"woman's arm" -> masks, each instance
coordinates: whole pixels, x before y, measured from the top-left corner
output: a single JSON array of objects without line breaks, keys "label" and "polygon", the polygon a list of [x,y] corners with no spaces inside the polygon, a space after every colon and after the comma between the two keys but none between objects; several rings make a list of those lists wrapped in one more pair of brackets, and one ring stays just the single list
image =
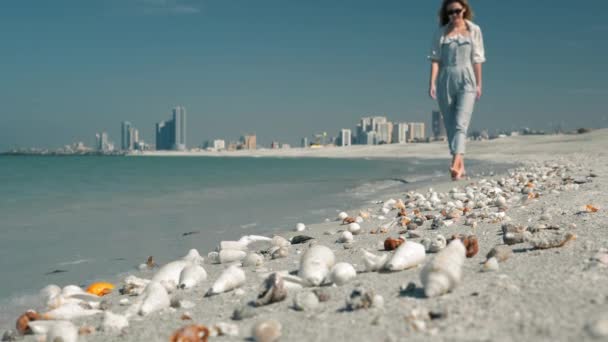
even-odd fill
[{"label": "woman's arm", "polygon": [[479,100],[482,94],[482,64],[480,63],[476,63],[473,65],[477,88],[476,89],[477,96],[477,100]]},{"label": "woman's arm", "polygon": [[436,60],[432,60],[431,63],[430,81],[429,84],[429,95],[432,99],[436,99],[436,81],[439,70],[439,62]]}]

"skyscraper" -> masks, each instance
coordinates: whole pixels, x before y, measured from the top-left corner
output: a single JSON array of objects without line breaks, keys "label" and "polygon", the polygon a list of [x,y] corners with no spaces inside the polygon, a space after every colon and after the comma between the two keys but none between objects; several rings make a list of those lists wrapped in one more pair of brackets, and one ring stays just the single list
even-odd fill
[{"label": "skyscraper", "polygon": [[301,143],[302,147],[301,145],[302,148],[307,148],[308,146],[308,139],[307,137],[303,137]]},{"label": "skyscraper", "polygon": [[132,148],[131,135],[132,131],[131,130],[132,126],[130,122],[126,121],[123,121],[121,125],[121,149],[126,151],[127,150],[131,150]]},{"label": "skyscraper", "polygon": [[175,133],[174,134],[175,139],[174,142],[174,150],[186,150],[186,108],[182,106],[177,106],[172,110]]},{"label": "skyscraper", "polygon": [[347,146],[351,146],[351,130],[349,129],[342,129],[340,132],[340,146],[346,147]]},{"label": "skyscraper", "polygon": [[376,130],[375,128],[376,136],[376,144],[390,144],[392,139],[392,129],[393,131],[392,123],[388,122],[385,119],[384,121],[376,123]]},{"label": "skyscraper", "polygon": [[412,123],[408,123],[408,141],[411,141],[424,140],[426,136],[425,131],[425,123],[421,122],[410,122]]},{"label": "skyscraper", "polygon": [[169,150],[173,149],[175,139],[174,136],[175,132],[174,125],[174,120],[169,120],[167,121],[162,121],[156,124],[156,150]]},{"label": "skyscraper", "polygon": [[243,149],[251,150],[255,150],[257,148],[256,135],[254,134],[250,134],[248,135],[244,135],[241,139],[241,141]]},{"label": "skyscraper", "polygon": [[408,124],[403,122],[401,123],[394,123],[393,128],[393,134],[392,143],[402,144],[407,142],[407,140]]},{"label": "skyscraper", "polygon": [[433,136],[435,140],[445,140],[447,135],[444,122],[443,117],[440,111],[433,111],[432,114],[432,126]]}]

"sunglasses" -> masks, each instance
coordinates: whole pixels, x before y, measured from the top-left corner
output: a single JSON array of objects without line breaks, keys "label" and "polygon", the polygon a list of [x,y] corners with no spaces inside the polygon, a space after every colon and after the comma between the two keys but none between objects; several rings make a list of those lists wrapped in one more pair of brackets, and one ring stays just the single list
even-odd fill
[{"label": "sunglasses", "polygon": [[460,9],[447,10],[446,13],[449,16],[456,14],[456,15],[460,15],[464,10],[463,8],[458,8]]}]

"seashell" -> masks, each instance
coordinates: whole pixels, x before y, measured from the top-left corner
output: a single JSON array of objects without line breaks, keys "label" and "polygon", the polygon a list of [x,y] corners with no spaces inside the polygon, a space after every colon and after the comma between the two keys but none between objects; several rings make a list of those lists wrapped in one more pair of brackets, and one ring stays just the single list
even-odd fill
[{"label": "seashell", "polygon": [[512,252],[511,248],[507,246],[503,246],[499,245],[494,247],[490,250],[486,256],[486,259],[495,258],[499,262],[503,262],[507,260],[512,254]]},{"label": "seashell", "polygon": [[389,208],[390,209],[394,208],[394,207],[397,202],[396,200],[391,198],[383,203],[383,207],[385,208]]},{"label": "seashell", "polygon": [[180,278],[179,280],[178,287],[182,289],[188,289],[193,287],[198,284],[198,283],[207,279],[207,273],[205,269],[200,265],[196,263],[191,263],[185,267],[180,274]]},{"label": "seashell", "polygon": [[320,285],[329,273],[329,269],[335,264],[335,256],[331,249],[325,246],[316,244],[309,248],[302,256],[300,262],[300,267],[297,275],[310,285],[315,286]]},{"label": "seashell", "polygon": [[308,241],[314,239],[313,237],[302,235],[299,235],[292,237],[290,240],[291,245],[300,244]]},{"label": "seashell", "polygon": [[284,258],[288,256],[289,252],[289,251],[287,247],[275,247],[273,251],[271,253],[271,258],[273,259]]},{"label": "seashell", "polygon": [[459,239],[455,239],[445,248],[439,252],[435,258],[425,265],[421,273],[421,279],[426,297],[433,297],[441,295],[451,291],[460,282],[462,275],[462,267],[464,263],[466,251],[465,247]]},{"label": "seashell", "polygon": [[64,320],[54,320],[50,321],[39,321],[31,322],[29,325],[31,329],[36,335],[41,336],[45,336],[44,340],[48,341],[77,342],[78,340],[78,330],[74,324],[68,321]]},{"label": "seashell", "polygon": [[278,321],[270,319],[265,321],[259,322],[253,327],[252,332],[253,337],[254,341],[259,342],[271,342],[278,341],[281,335],[282,326]]},{"label": "seashell", "polygon": [[594,213],[598,211],[600,209],[594,206],[595,205],[587,204],[585,208],[586,211],[592,213]]},{"label": "seashell", "polygon": [[319,305],[319,300],[316,294],[310,292],[306,292],[298,292],[295,297],[293,303],[293,309],[300,311],[310,311],[316,309]]},{"label": "seashell", "polygon": [[16,329],[21,335],[31,332],[31,331],[28,325],[31,322],[43,319],[42,315],[38,314],[35,310],[29,310],[19,316],[16,322]]},{"label": "seashell", "polygon": [[204,259],[199,253],[196,249],[190,249],[188,253],[182,258],[182,260],[190,262],[194,262],[202,264],[204,261]]},{"label": "seashell", "polygon": [[114,288],[114,285],[110,283],[106,282],[97,282],[92,284],[87,288],[86,292],[94,295],[101,296],[111,293]]},{"label": "seashell", "polygon": [[240,241],[221,241],[219,246],[219,250],[225,250],[223,249],[232,250],[239,250],[246,251],[248,248],[248,244],[245,243]]},{"label": "seashell", "polygon": [[166,308],[170,307],[170,299],[168,294],[164,286],[158,282],[152,280],[147,286],[142,295],[142,297],[129,308],[127,316],[130,316],[132,311],[134,311],[143,316],[147,315],[153,312]]},{"label": "seashell", "polygon": [[219,257],[219,252],[215,251],[211,251],[213,252],[209,252],[207,256],[208,261],[213,264],[219,264],[221,263]]},{"label": "seashell", "polygon": [[358,216],[355,218],[355,223],[362,223],[364,220],[362,217]]},{"label": "seashell", "polygon": [[397,249],[401,244],[405,242],[405,239],[400,237],[396,239],[394,238],[388,237],[384,242],[384,249],[387,251],[389,251]]},{"label": "seashell", "polygon": [[364,219],[369,219],[370,217],[370,216],[369,212],[365,211],[360,211],[358,215]]},{"label": "seashell", "polygon": [[202,325],[190,325],[181,328],[177,330],[170,336],[169,341],[172,342],[207,342],[210,335],[210,331],[206,326]]},{"label": "seashell", "polygon": [[287,291],[285,288],[284,282],[282,278],[278,273],[274,272],[269,275],[264,281],[261,288],[260,292],[257,297],[257,300],[254,302],[256,306],[261,306],[274,303],[279,302],[283,300],[287,297]]},{"label": "seashell", "polygon": [[382,207],[384,208],[381,208],[381,212],[386,215],[387,214],[390,212],[390,209],[386,207]]},{"label": "seashell", "polygon": [[348,218],[345,218],[342,222],[343,225],[348,224],[354,223],[356,222],[356,218],[350,217],[346,217]]},{"label": "seashell", "polygon": [[352,243],[354,239],[353,236],[353,234],[349,231],[343,231],[340,236],[338,240],[338,242],[343,243]]},{"label": "seashell", "polygon": [[405,210],[405,204],[402,199],[398,199],[393,205],[393,208],[396,209],[401,210]]},{"label": "seashell", "polygon": [[297,223],[295,229],[296,232],[301,232],[305,230],[306,228],[306,226],[302,223]]},{"label": "seashell", "polygon": [[119,290],[120,294],[125,295],[136,296],[142,294],[146,286],[147,286],[151,280],[139,278],[131,275],[126,277],[124,281],[125,285]]},{"label": "seashell", "polygon": [[218,294],[232,290],[237,288],[241,286],[245,283],[246,277],[245,273],[239,266],[233,265],[224,270],[208,291],[206,295],[207,296]]},{"label": "seashell", "polygon": [[425,256],[425,248],[421,244],[414,242],[410,241],[406,241],[398,248],[395,253],[386,264],[385,268],[390,271],[399,271],[414,267],[424,262]]},{"label": "seashell", "polygon": [[81,336],[93,334],[96,330],[95,327],[88,325],[84,325],[79,328],[78,329],[78,335]]},{"label": "seashell", "polygon": [[230,336],[235,337],[239,335],[239,329],[237,325],[229,323],[221,322],[219,322],[212,327],[210,332],[210,336]]},{"label": "seashell", "polygon": [[388,259],[389,255],[387,254],[383,254],[379,256],[375,255],[364,249],[362,249],[363,259],[366,272],[373,272],[378,271],[383,269]]},{"label": "seashell", "polygon": [[546,249],[560,247],[564,246],[567,242],[572,241],[576,239],[576,235],[570,232],[565,234],[538,234],[528,238],[527,241],[529,243],[536,249]]},{"label": "seashell", "polygon": [[368,290],[364,288],[355,288],[347,298],[346,303],[346,310],[353,311],[361,309],[366,309],[374,307],[381,307],[383,304],[383,298],[380,296],[375,294],[373,290]]},{"label": "seashell", "polygon": [[182,259],[170,262],[159,269],[152,278],[151,281],[155,282],[168,284],[172,283],[176,285],[180,282],[179,281],[180,275],[184,267],[188,265],[192,262],[202,263],[203,259],[194,248],[188,253],[189,254]]},{"label": "seashell", "polygon": [[350,281],[356,277],[356,271],[352,265],[345,262],[341,262],[334,265],[331,270],[330,274],[330,278],[331,282],[339,286],[340,286]]},{"label": "seashell", "polygon": [[403,217],[399,220],[399,224],[403,227],[408,226],[406,225],[410,224],[411,221],[412,220],[407,217]]},{"label": "seashell", "polygon": [[341,212],[338,214],[338,218],[341,222],[342,221],[348,217],[348,214],[345,212]]},{"label": "seashell", "polygon": [[506,199],[504,197],[500,196],[499,196],[495,199],[494,204],[497,207],[505,207],[507,203]]},{"label": "seashell", "polygon": [[66,303],[59,307],[47,312],[41,315],[43,318],[49,320],[71,320],[76,318],[89,316],[97,314],[103,312],[100,310],[87,309],[77,303]]},{"label": "seashell", "polygon": [[508,232],[504,233],[503,238],[503,242],[508,245],[518,244],[524,242],[532,236],[530,232],[526,231],[520,233],[516,232]]},{"label": "seashell", "polygon": [[247,252],[240,250],[223,249],[219,251],[219,262],[224,264],[225,263],[230,263],[240,261],[244,259],[247,255]]},{"label": "seashell", "polygon": [[477,237],[474,235],[465,236],[460,234],[456,234],[451,237],[450,241],[456,239],[460,239],[465,247],[466,251],[466,258],[470,258],[474,256],[478,253],[479,249]]},{"label": "seashell", "polygon": [[487,272],[498,271],[499,269],[499,265],[498,261],[496,257],[492,257],[488,259],[487,259],[485,263],[483,264],[482,269],[483,272]]},{"label": "seashell", "polygon": [[273,246],[280,247],[289,247],[291,244],[288,240],[280,236],[274,236],[271,241],[271,243]]},{"label": "seashell", "polygon": [[105,331],[121,331],[125,328],[129,326],[128,318],[125,315],[115,314],[109,311],[104,312],[104,317],[102,325],[102,329]]},{"label": "seashell", "polygon": [[357,235],[357,234],[361,233],[361,228],[359,224],[355,222],[354,223],[350,223],[348,227],[348,231],[352,233],[353,235]]},{"label": "seashell", "polygon": [[264,260],[263,256],[257,253],[250,253],[243,259],[242,263],[243,267],[248,267],[252,266],[257,267],[262,265],[264,261]]}]

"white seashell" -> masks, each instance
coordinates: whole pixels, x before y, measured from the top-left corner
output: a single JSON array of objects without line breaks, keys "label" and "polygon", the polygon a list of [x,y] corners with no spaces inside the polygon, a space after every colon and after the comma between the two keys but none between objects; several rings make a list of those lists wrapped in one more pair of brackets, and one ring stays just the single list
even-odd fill
[{"label": "white seashell", "polygon": [[71,320],[75,318],[84,317],[93,315],[103,312],[99,310],[86,309],[77,303],[66,303],[59,307],[45,313],[43,315],[45,319],[52,320]]},{"label": "white seashell", "polygon": [[142,294],[145,289],[145,287],[149,284],[150,280],[136,277],[137,276],[130,275],[126,277],[124,281],[125,285],[123,289],[129,289],[123,294],[134,295],[138,295]]},{"label": "white seashell", "polygon": [[306,228],[306,226],[302,223],[297,223],[295,229],[295,231],[300,232],[304,231]]},{"label": "white seashell", "polygon": [[362,249],[364,265],[367,272],[373,272],[381,270],[384,268],[389,256],[388,254],[383,254],[378,256],[364,249]]},{"label": "white seashell", "polygon": [[429,241],[428,246],[425,245],[426,250],[431,253],[436,253],[445,248],[447,244],[446,238],[442,235],[438,233],[434,239]]},{"label": "white seashell", "polygon": [[217,264],[221,263],[220,260],[219,256],[219,252],[213,251],[208,253],[207,258],[208,261],[213,264]]},{"label": "white seashell", "polygon": [[246,276],[244,271],[239,267],[235,265],[232,265],[222,272],[218,278],[213,284],[211,288],[207,292],[206,296],[209,296],[229,291],[237,288],[243,285],[246,280]]},{"label": "white seashell", "polygon": [[78,342],[78,330],[74,324],[65,320],[60,320],[56,321],[31,321],[28,325],[37,336],[43,337],[47,341]]},{"label": "white seashell", "polygon": [[273,246],[280,247],[289,247],[291,244],[288,240],[280,236],[274,236],[271,242]]},{"label": "white seashell", "polygon": [[342,221],[349,216],[348,215],[346,212],[341,212],[338,214],[338,218],[341,222]]},{"label": "white seashell", "polygon": [[353,235],[357,235],[357,234],[361,233],[361,228],[359,224],[357,223],[350,223],[348,227],[348,231],[352,233]]},{"label": "white seashell", "polygon": [[289,253],[289,249],[286,247],[276,247],[276,246],[271,249],[271,258],[274,259],[283,258],[287,257]]},{"label": "white seashell", "polygon": [[399,246],[392,257],[386,264],[385,268],[390,271],[399,271],[404,270],[408,268],[414,267],[424,262],[425,256],[426,255],[424,246],[418,243],[410,241],[406,241]]},{"label": "white seashell", "polygon": [[138,309],[137,311],[140,315],[144,316],[156,311],[166,308],[170,307],[170,299],[165,287],[158,282],[151,281],[146,288],[139,301],[133,305]]},{"label": "white seashell", "polygon": [[128,318],[125,315],[115,314],[109,311],[104,312],[104,317],[102,327],[104,331],[120,331],[125,328],[129,326]]},{"label": "white seashell", "polygon": [[497,258],[493,257],[491,257],[483,264],[482,271],[486,272],[497,271],[499,270],[499,264]]},{"label": "white seashell", "polygon": [[47,286],[40,291],[40,295],[43,301],[48,308],[52,309],[58,307],[63,304],[61,294],[61,288],[56,285],[52,284]]},{"label": "white seashell", "polygon": [[128,298],[122,298],[119,302],[120,305],[122,306],[126,306],[130,304],[130,302]]},{"label": "white seashell", "polygon": [[446,293],[452,290],[460,282],[462,275],[462,268],[465,258],[466,250],[460,239],[453,239],[445,249],[441,250],[433,260],[426,264],[421,273],[421,279],[426,297],[435,297]]},{"label": "white seashell", "polygon": [[219,253],[219,259],[220,263],[229,263],[243,260],[247,255],[247,252],[240,250],[239,250],[222,249]]},{"label": "white seashell", "polygon": [[355,218],[355,222],[357,223],[361,223],[365,220],[360,216],[358,216]]},{"label": "white seashell", "polygon": [[249,253],[243,260],[242,265],[245,267],[255,266],[254,267],[260,266],[263,264],[264,260],[263,256],[257,253]]},{"label": "white seashell", "polygon": [[248,248],[248,244],[240,241],[221,241],[219,247],[220,251],[225,249],[232,250],[239,250],[246,251]]},{"label": "white seashell", "polygon": [[[172,283],[176,285],[179,283],[179,278],[183,268],[190,264],[190,262],[185,260],[177,260],[168,263],[160,268],[154,275],[151,280],[152,282],[165,283]],[[195,260],[198,258],[193,258],[191,259]]]},{"label": "white seashell", "polygon": [[316,286],[320,285],[329,273],[329,269],[335,264],[335,257],[333,251],[327,247],[317,244],[311,247],[301,256],[300,267],[297,275],[312,286]]},{"label": "white seashell", "polygon": [[377,217],[379,221],[380,220],[384,220],[387,218],[385,216],[381,215]]},{"label": "white seashell", "polygon": [[182,260],[192,262],[194,262],[202,264],[204,261],[204,259],[199,253],[196,249],[190,249],[186,256],[183,257]]},{"label": "white seashell", "polygon": [[345,262],[341,262],[334,265],[331,270],[330,274],[330,278],[331,282],[335,284],[340,286],[350,281],[356,277],[356,271],[352,265]]},{"label": "white seashell", "polygon": [[391,198],[385,202],[384,201],[383,208],[389,208],[389,210],[392,209],[397,202],[396,200]]},{"label": "white seashell", "polygon": [[[235,324],[223,322],[219,322],[212,327],[212,333],[216,333],[218,337],[219,336],[231,336],[235,337],[239,335],[239,329],[237,325]],[[213,334],[209,335],[213,337]]]},{"label": "white seashell", "polygon": [[382,209],[381,207],[381,211],[383,214],[387,214],[389,213],[391,209],[387,208],[388,207],[383,207]]},{"label": "white seashell", "polygon": [[506,199],[502,196],[498,196],[495,200],[494,203],[495,206],[500,207],[505,207],[507,203]]},{"label": "white seashell", "polygon": [[207,278],[207,273],[205,269],[200,265],[196,263],[192,263],[184,268],[180,274],[180,278],[179,280],[178,287],[182,289],[188,289],[193,287],[199,283]]},{"label": "white seashell", "polygon": [[343,231],[338,239],[338,242],[343,243],[350,243],[354,240],[353,235],[350,231]]}]

